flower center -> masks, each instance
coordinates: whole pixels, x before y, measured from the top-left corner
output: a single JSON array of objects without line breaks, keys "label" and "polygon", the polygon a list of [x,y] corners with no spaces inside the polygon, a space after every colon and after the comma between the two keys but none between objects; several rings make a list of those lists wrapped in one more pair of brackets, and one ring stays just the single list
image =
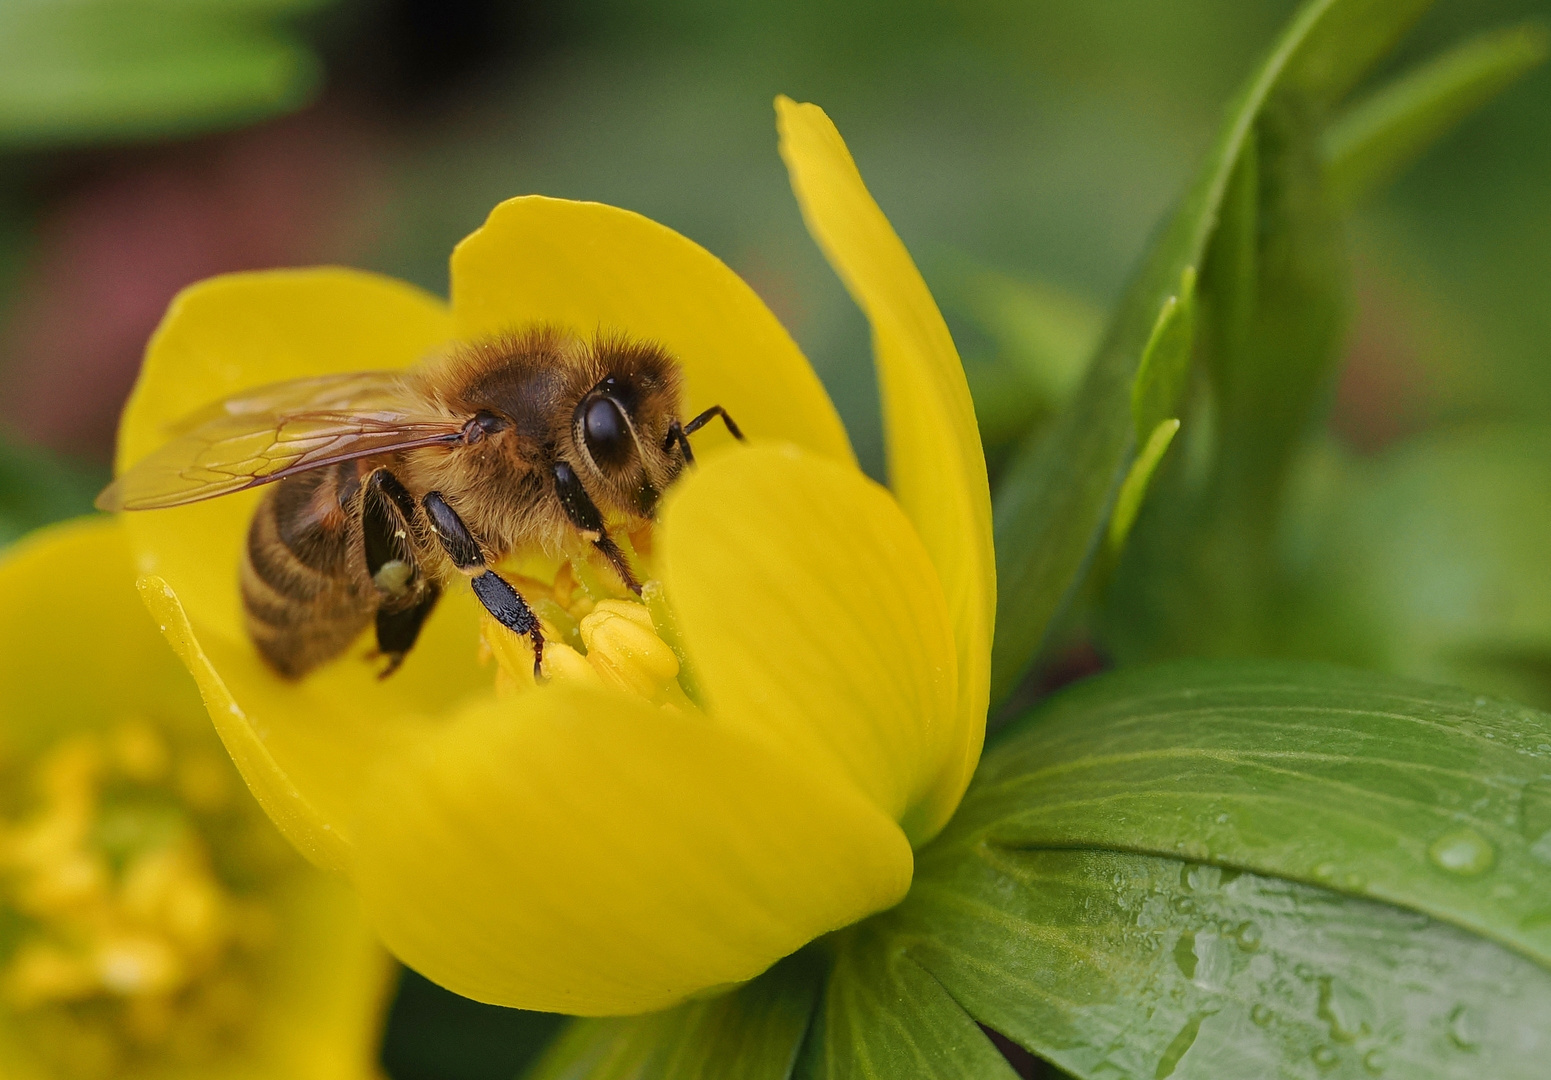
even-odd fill
[{"label": "flower center", "polygon": [[228,1048],[241,1037],[256,989],[255,964],[278,930],[260,891],[284,857],[277,842],[260,828],[238,792],[228,764],[215,748],[177,744],[145,720],[132,719],[107,734],[72,735],[49,748],[4,785],[25,800],[6,807],[0,826],[0,995],[35,1053],[58,1074],[86,1078],[115,1075],[146,1059],[198,1063]]},{"label": "flower center", "polygon": [[[507,575],[541,621],[544,639],[543,677],[552,682],[599,686],[630,693],[667,708],[693,708],[694,689],[685,666],[660,582],[648,579],[638,599],[588,562],[572,558],[552,569],[530,563]],[[487,615],[482,622],[482,650],[498,662],[498,688],[507,693],[533,688],[532,651],[527,639],[518,637]],[[650,536],[636,534],[631,553],[647,548]],[[643,568],[649,564],[637,554],[632,564]]]}]

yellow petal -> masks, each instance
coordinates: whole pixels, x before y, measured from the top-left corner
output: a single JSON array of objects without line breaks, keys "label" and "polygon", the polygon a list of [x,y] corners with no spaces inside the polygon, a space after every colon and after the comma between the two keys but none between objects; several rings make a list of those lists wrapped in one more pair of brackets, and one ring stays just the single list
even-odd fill
[{"label": "yellow petal", "polygon": [[[195,636],[178,596],[163,579],[148,575],[139,581],[142,599],[177,656],[194,677],[217,732],[254,796],[290,842],[315,865],[342,873],[349,868],[347,832],[343,827],[349,807],[336,804],[319,807],[303,793],[278,761]],[[262,679],[265,673],[253,671],[258,659],[245,655],[225,638],[211,636],[226,671],[240,683],[252,684]],[[316,725],[329,728],[339,724],[340,717],[326,713],[313,719]],[[339,754],[328,755],[328,764],[336,765]]]},{"label": "yellow petal", "polygon": [[[687,381],[687,417],[715,403],[724,406],[748,435],[785,439],[843,461],[854,460],[844,429],[824,389],[791,337],[752,289],[715,256],[672,230],[632,212],[600,204],[531,196],[508,200],[494,209],[483,226],[458,245],[451,262],[452,300],[459,336],[485,336],[535,321],[557,324],[584,334],[615,330],[660,342],[680,361]],[[728,438],[716,425],[701,437],[711,447]]]},{"label": "yellow petal", "polygon": [[871,323],[885,421],[891,486],[922,540],[941,579],[951,614],[958,648],[960,708],[980,725],[982,735],[969,745],[944,782],[963,791],[978,760],[989,692],[989,660],[995,608],[995,585],[989,489],[973,407],[959,358],[941,314],[902,242],[868,192],[838,131],[820,108],[782,97],[776,100],[781,150],[809,230]]},{"label": "yellow petal", "polygon": [[389,958],[362,918],[359,903],[346,882],[305,871],[284,884],[271,898],[281,933],[261,973],[261,996],[254,1006],[248,1040],[230,1062],[189,1070],[189,1080],[372,1080],[381,1076],[377,1061],[387,996],[393,972]]},{"label": "yellow petal", "polygon": [[764,446],[722,456],[698,469],[670,496],[660,524],[662,574],[689,660],[708,711],[777,739],[794,753],[828,757],[917,843],[936,830],[957,803],[961,791],[942,786],[941,776],[980,738],[978,725],[964,721],[957,709],[957,663],[945,600],[927,553],[893,497],[858,471],[789,446]]},{"label": "yellow petal", "polygon": [[133,572],[126,536],[118,520],[95,516],[37,531],[5,552],[0,564],[0,687],[1,745],[7,753],[29,753],[67,731],[118,721],[126,711],[141,710],[203,727],[198,697],[176,660],[170,656],[132,590]]},{"label": "yellow petal", "polygon": [[634,1013],[663,1008],[710,987],[747,980],[809,940],[897,902],[909,886],[913,856],[899,829],[822,761],[798,761],[767,742],[699,714],[655,709],[637,699],[585,687],[551,685],[502,703],[476,705],[383,764],[362,800],[355,875],[370,917],[391,949],[417,970],[464,996],[510,1006],[587,1015]]}]

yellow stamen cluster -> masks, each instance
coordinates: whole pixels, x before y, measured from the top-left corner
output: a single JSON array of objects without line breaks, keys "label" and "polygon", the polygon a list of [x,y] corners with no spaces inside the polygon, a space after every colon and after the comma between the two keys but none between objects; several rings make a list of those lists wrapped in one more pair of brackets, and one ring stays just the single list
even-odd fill
[{"label": "yellow stamen cluster", "polygon": [[7,786],[13,793],[31,788],[31,800],[11,807],[0,827],[0,914],[11,931],[0,939],[0,998],[39,1055],[60,1075],[88,1078],[115,1075],[146,1057],[196,1062],[219,1051],[240,1035],[254,993],[252,964],[275,934],[272,918],[263,902],[234,888],[212,860],[212,850],[246,863],[237,872],[254,870],[251,846],[232,833],[232,822],[243,817],[229,767],[214,748],[187,749],[170,743],[154,725],[131,719],[109,734],[84,734],[61,741],[30,762],[30,776],[12,776]]},{"label": "yellow stamen cluster", "polygon": [[[524,575],[513,579],[540,619],[545,637],[543,675],[548,681],[604,687],[629,693],[670,708],[694,708],[685,692],[686,675],[669,626],[659,584],[649,581],[644,590],[644,601],[610,588],[583,562],[562,563],[552,582]],[[483,625],[483,646],[499,665],[498,683],[506,692],[532,688],[532,652],[527,640],[515,635],[487,616]]]}]

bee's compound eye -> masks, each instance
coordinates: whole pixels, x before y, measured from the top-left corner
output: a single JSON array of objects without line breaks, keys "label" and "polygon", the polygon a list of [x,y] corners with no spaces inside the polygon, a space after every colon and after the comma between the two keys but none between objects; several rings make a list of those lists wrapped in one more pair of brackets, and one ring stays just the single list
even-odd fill
[{"label": "bee's compound eye", "polygon": [[599,467],[606,469],[624,464],[630,456],[631,438],[625,419],[618,405],[607,397],[596,397],[586,407],[583,419],[583,433],[587,451]]}]

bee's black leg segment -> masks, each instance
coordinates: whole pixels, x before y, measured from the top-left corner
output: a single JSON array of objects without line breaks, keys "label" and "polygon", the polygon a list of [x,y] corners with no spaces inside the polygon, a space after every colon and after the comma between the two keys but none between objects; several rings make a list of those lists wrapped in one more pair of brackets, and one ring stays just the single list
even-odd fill
[{"label": "bee's black leg segment", "polygon": [[517,590],[493,571],[487,570],[471,577],[471,586],[485,609],[499,622],[516,633],[529,635],[534,649],[534,676],[537,681],[541,676],[541,671],[544,641],[539,621]]},{"label": "bee's black leg segment", "polygon": [[722,406],[718,405],[713,405],[695,417],[682,427],[681,444],[687,448],[687,437],[702,428],[714,418],[720,417],[730,434],[741,442],[745,438],[738,426]]},{"label": "bee's black leg segment", "polygon": [[482,549],[467,526],[438,491],[426,493],[422,501],[432,531],[449,557],[459,570],[469,574],[474,593],[491,616],[515,633],[529,635],[534,649],[534,677],[540,679],[544,640],[538,619],[515,588],[487,567]]},{"label": "bee's black leg segment", "polygon": [[557,496],[571,524],[581,532],[592,537],[594,545],[605,557],[631,591],[639,595],[641,587],[621,550],[607,534],[601,514],[572,467],[564,462],[556,462],[553,471]]},{"label": "bee's black leg segment", "polygon": [[361,506],[362,539],[367,568],[378,591],[387,599],[402,599],[412,591],[419,576],[410,539],[416,516],[415,502],[399,480],[385,467],[373,471],[365,482]]},{"label": "bee's black leg segment", "polygon": [[378,678],[385,678],[397,670],[414,644],[425,621],[440,596],[438,586],[425,580],[415,558],[412,537],[418,515],[414,499],[388,468],[378,468],[369,475],[363,485],[360,514],[365,561],[380,600],[375,620],[378,650],[388,661]]},{"label": "bee's black leg segment", "polygon": [[375,626],[379,652],[389,661],[378,677],[384,679],[397,670],[414,644],[426,619],[434,608],[439,598],[440,590],[434,583],[429,583],[415,602],[407,607],[397,607],[387,604],[380,606],[376,615]]},{"label": "bee's black leg segment", "polygon": [[446,553],[460,571],[468,572],[485,566],[485,559],[479,544],[461,518],[450,506],[439,492],[431,491],[424,496],[422,503],[428,517],[431,529]]}]

